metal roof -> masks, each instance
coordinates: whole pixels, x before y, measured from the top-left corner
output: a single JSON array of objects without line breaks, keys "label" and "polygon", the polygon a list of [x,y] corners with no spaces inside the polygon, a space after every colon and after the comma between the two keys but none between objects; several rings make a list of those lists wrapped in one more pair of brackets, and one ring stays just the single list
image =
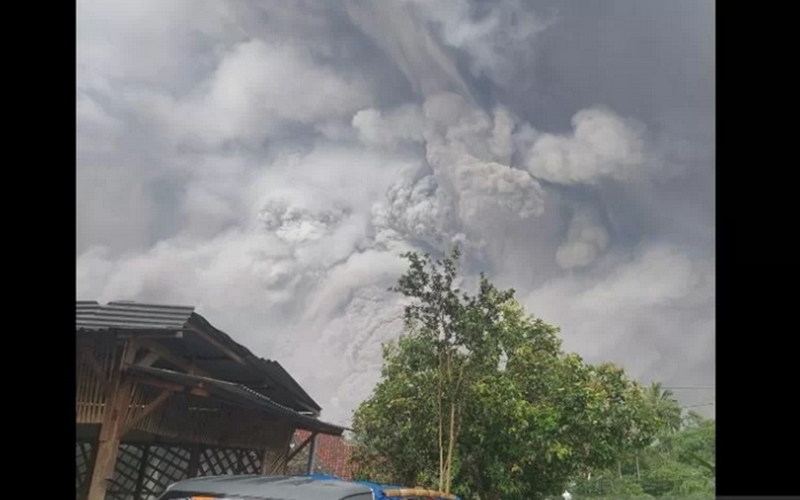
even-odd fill
[{"label": "metal roof", "polygon": [[152,377],[159,380],[178,384],[182,386],[201,388],[213,393],[221,399],[235,405],[253,408],[277,416],[289,419],[294,423],[297,428],[329,434],[340,435],[344,432],[345,428],[324,422],[310,416],[301,414],[294,410],[278,403],[268,397],[245,386],[221,380],[162,369],[137,365],[129,365],[128,370],[135,374],[139,374]]},{"label": "metal roof", "polygon": [[[184,331],[181,339],[163,339],[159,342],[179,356],[188,359],[193,359],[195,364],[215,377],[247,384],[254,387],[265,384],[271,387],[262,390],[273,398],[277,398],[300,409],[319,413],[322,409],[299,384],[278,362],[257,357],[246,347],[238,343],[227,334],[213,326],[190,306],[148,304],[129,301],[115,301],[103,306],[95,301],[76,301],[76,331],[91,332],[116,331],[141,332],[163,331],[167,332]],[[244,365],[219,354],[219,349],[198,337],[191,329],[203,332],[216,343],[229,350],[244,360]]]},{"label": "metal roof", "polygon": [[236,496],[286,500],[317,500],[372,499],[372,489],[364,485],[335,479],[308,477],[310,476],[269,476],[247,475],[245,476],[226,476],[200,477],[181,481],[170,486],[165,493],[165,497],[169,498],[178,492],[219,495],[223,494]]},{"label": "metal roof", "polygon": [[122,329],[145,330],[179,330],[183,329],[194,311],[194,307],[147,304],[123,301],[109,302],[106,306],[94,301],[76,301],[76,329],[81,330],[103,330]]},{"label": "metal roof", "polygon": [[214,327],[204,318],[197,313],[193,313],[190,318],[190,323],[210,333],[221,343],[234,351],[238,351],[239,355],[252,364],[255,369],[264,374],[284,389],[296,395],[307,404],[309,409],[319,412],[321,408],[290,374],[276,361],[261,358],[254,355],[249,349],[233,340],[230,336]]}]

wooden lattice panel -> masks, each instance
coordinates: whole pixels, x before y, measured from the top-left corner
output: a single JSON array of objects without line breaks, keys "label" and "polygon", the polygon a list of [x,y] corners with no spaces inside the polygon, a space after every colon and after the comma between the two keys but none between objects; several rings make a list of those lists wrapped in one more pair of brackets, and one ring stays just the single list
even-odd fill
[{"label": "wooden lattice panel", "polygon": [[[172,483],[194,476],[259,474],[262,469],[262,455],[259,451],[217,447],[200,447],[166,446],[151,444],[137,444],[125,443],[120,446],[112,482],[109,487],[106,500],[154,500]],[[93,445],[88,442],[76,442],[76,488],[77,498],[84,498],[88,477],[91,472]],[[192,469],[193,453],[196,472]]]},{"label": "wooden lattice panel", "polygon": [[254,450],[239,450],[239,465],[237,470],[237,474],[258,474],[261,472],[262,460],[262,454]]},{"label": "wooden lattice panel", "polygon": [[86,482],[90,472],[93,462],[93,458],[94,448],[92,444],[88,442],[76,442],[76,492],[83,492],[86,486]]},{"label": "wooden lattice panel", "polygon": [[198,471],[198,476],[228,475],[235,474],[237,469],[238,455],[237,450],[222,448],[205,448],[201,453]]},{"label": "wooden lattice panel", "polygon": [[147,453],[148,459],[144,471],[140,498],[144,499],[159,495],[168,486],[173,483],[187,478],[191,452],[187,449],[180,447],[150,446]]},{"label": "wooden lattice panel", "polygon": [[112,481],[107,491],[106,500],[133,500],[137,498],[136,496],[144,455],[144,449],[140,446],[125,444],[121,444],[119,450]]}]

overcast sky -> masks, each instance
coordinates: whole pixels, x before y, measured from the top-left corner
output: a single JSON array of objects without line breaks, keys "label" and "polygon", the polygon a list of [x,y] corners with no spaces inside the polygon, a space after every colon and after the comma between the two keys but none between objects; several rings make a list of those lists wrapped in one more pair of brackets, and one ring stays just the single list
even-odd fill
[{"label": "overcast sky", "polygon": [[[466,252],[465,268],[472,275],[484,270],[499,286],[514,287],[527,310],[561,327],[566,348],[592,361],[614,360],[646,384],[655,379],[674,387],[714,386],[715,90],[714,6],[712,0],[626,1],[421,0],[349,1],[303,0],[123,2],[79,0],[77,54],[77,296],[90,301],[130,300],[189,305],[259,355],[280,361],[323,407],[323,418],[347,425],[354,406],[369,394],[380,373],[380,344],[397,336],[401,327],[399,298],[385,290],[406,267],[397,254],[411,249],[441,253],[457,242]],[[714,390],[675,389],[683,404],[713,415]]]}]

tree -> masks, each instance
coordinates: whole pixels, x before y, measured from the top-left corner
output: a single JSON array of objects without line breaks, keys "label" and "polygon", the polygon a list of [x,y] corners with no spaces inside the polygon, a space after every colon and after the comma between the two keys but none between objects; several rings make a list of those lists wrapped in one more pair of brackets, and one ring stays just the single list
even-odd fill
[{"label": "tree", "polygon": [[682,420],[682,425],[677,431],[663,425],[660,433],[651,445],[641,450],[637,457],[637,466],[641,461],[641,472],[638,467],[634,470],[629,463],[623,463],[621,475],[617,470],[602,469],[594,470],[591,475],[576,478],[575,488],[576,500],[610,498],[626,498],[640,492],[655,498],[708,499],[714,498],[715,476],[714,458],[715,454],[715,420],[706,419],[694,412],[689,412]]},{"label": "tree", "polygon": [[653,382],[648,389],[648,395],[657,412],[658,417],[666,430],[674,432],[680,429],[682,422],[681,410],[671,391],[663,388],[661,382]]},{"label": "tree", "polygon": [[411,299],[405,311],[405,332],[398,341],[385,347],[382,377],[371,396],[358,407],[353,417],[356,442],[354,458],[364,479],[403,484],[438,484],[442,490],[480,499],[536,499],[562,492],[566,481],[577,472],[613,465],[620,456],[649,444],[659,427],[658,411],[643,389],[614,364],[588,365],[577,355],[562,352],[558,329],[528,314],[514,298],[514,290],[499,290],[481,274],[476,293],[463,293],[458,287],[458,249],[442,260],[433,261],[429,255],[406,254],[410,267],[393,289]]}]

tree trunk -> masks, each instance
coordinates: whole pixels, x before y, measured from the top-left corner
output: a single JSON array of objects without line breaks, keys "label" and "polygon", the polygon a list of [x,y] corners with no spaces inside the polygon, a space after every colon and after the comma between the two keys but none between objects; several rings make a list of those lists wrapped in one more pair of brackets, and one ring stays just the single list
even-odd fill
[{"label": "tree trunk", "polygon": [[442,490],[444,486],[444,453],[443,430],[443,402],[442,381],[441,358],[440,356],[440,373],[438,379],[438,434],[439,456],[439,489]]},{"label": "tree trunk", "polygon": [[445,478],[446,480],[444,492],[450,494],[452,467],[452,460],[455,441],[455,429],[456,409],[455,402],[451,402],[449,438],[448,443],[448,449],[446,467],[446,474]]}]

